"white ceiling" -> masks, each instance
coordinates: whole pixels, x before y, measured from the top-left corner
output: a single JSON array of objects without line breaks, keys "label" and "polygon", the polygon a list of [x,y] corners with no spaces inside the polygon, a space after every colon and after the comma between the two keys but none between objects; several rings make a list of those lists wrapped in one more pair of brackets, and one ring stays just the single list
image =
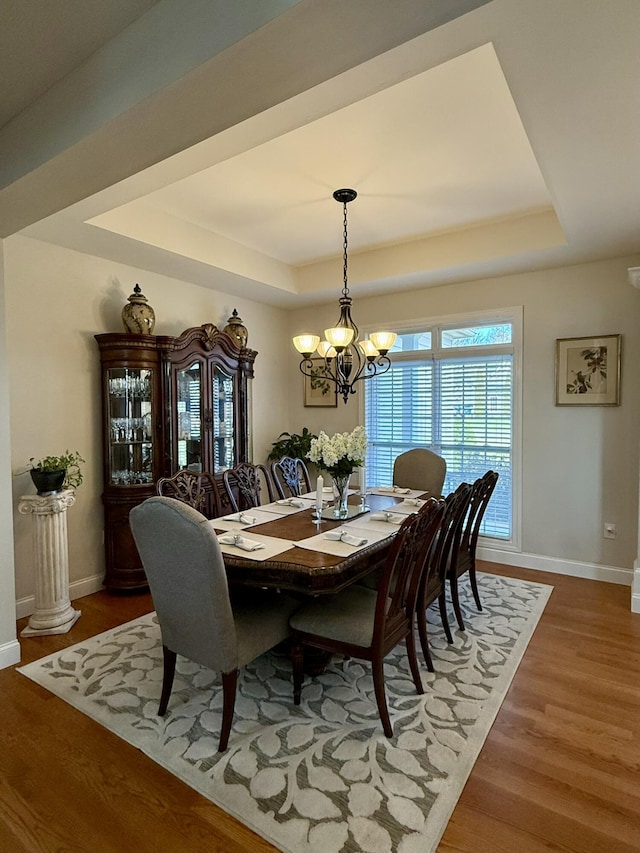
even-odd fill
[{"label": "white ceiling", "polygon": [[[635,0],[535,0],[493,0],[482,7],[406,43],[231,128],[26,229],[26,234],[208,286],[291,307],[334,299],[341,285],[342,210],[331,197],[334,189],[348,185],[359,192],[349,209],[350,283],[353,295],[446,283],[636,253],[640,248],[640,58],[636,35],[640,27],[640,4]],[[110,38],[152,3],[115,3],[102,32]],[[37,65],[35,61],[19,106],[37,92]],[[74,62],[83,54],[77,38],[67,59]],[[86,41],[86,50],[95,49],[95,27]],[[10,2],[11,8],[43,6],[37,3]],[[52,56],[44,57],[52,75]]]}]

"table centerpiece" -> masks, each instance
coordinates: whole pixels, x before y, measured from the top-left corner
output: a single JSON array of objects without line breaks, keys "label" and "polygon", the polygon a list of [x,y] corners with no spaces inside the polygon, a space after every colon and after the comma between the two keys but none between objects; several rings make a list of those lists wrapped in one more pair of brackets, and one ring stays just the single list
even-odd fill
[{"label": "table centerpiece", "polygon": [[310,449],[307,458],[314,463],[322,470],[326,470],[332,477],[335,497],[334,514],[335,518],[346,518],[348,514],[347,505],[350,477],[355,469],[363,466],[366,452],[367,439],[364,427],[358,426],[351,432],[336,433],[331,437],[321,430],[317,438],[312,439]]}]

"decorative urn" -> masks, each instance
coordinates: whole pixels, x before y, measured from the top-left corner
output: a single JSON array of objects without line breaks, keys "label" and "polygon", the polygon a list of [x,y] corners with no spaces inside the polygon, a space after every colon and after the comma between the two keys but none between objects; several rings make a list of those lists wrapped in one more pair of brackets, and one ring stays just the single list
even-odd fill
[{"label": "decorative urn", "polygon": [[240,348],[244,348],[247,346],[248,336],[248,330],[243,324],[242,320],[238,315],[238,311],[234,308],[233,312],[226,325],[223,330],[223,332],[229,335]]},{"label": "decorative urn", "polygon": [[133,293],[128,298],[128,303],[122,308],[122,318],[125,330],[132,334],[151,335],[155,324],[155,313],[153,308],[148,303],[147,297],[143,296],[140,286],[136,283]]}]

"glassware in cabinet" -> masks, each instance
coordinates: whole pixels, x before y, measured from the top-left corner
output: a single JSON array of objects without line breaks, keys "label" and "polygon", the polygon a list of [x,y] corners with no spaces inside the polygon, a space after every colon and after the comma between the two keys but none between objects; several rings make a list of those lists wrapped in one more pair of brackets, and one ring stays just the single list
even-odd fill
[{"label": "glassware in cabinet", "polygon": [[109,485],[128,486],[153,482],[154,447],[153,440],[154,378],[152,369],[124,367],[107,368],[108,416],[109,431],[108,480]]},{"label": "glassware in cabinet", "polygon": [[215,474],[235,466],[235,445],[234,441],[236,432],[234,414],[235,409],[233,377],[219,367],[215,365],[212,378],[213,384],[214,440],[215,444],[214,453]]}]

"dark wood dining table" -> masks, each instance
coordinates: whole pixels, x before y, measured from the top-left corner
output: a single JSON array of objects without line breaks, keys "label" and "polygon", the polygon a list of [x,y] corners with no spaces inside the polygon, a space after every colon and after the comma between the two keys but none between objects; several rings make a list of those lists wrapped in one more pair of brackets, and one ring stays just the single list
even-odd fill
[{"label": "dark wood dining table", "polygon": [[[314,596],[335,593],[374,571],[383,564],[393,540],[393,533],[387,537],[358,550],[346,558],[294,546],[271,559],[260,561],[224,553],[224,559],[230,585],[240,584],[263,587],[273,587]],[[323,519],[318,527],[314,521],[314,510],[310,509],[275,518],[271,521],[250,527],[246,532],[277,537],[295,542],[352,522],[357,525],[358,515],[345,520]],[[367,503],[371,511],[388,510],[403,499],[392,495],[367,494]],[[361,501],[360,495],[350,495],[349,504],[356,507]],[[423,498],[430,497],[424,493]]]}]

